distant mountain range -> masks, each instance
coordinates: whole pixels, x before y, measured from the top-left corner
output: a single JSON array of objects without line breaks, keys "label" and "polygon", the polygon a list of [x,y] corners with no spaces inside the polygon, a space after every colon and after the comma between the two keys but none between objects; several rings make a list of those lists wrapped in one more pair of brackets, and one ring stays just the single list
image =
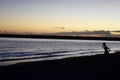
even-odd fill
[{"label": "distant mountain range", "polygon": [[76,32],[75,31],[69,32],[64,32],[54,33],[54,35],[58,35],[71,36],[81,36],[94,37],[120,37],[120,31],[108,31],[100,30],[98,31],[90,31]]},{"label": "distant mountain range", "polygon": [[120,37],[120,30],[116,31],[107,31],[101,30],[95,31],[91,31],[85,30],[87,31],[82,31],[78,32],[74,31],[70,32],[65,32],[51,33],[47,34],[45,33],[39,34],[35,34],[30,32],[22,33],[8,32],[7,31],[1,32],[0,31],[1,36],[3,34],[8,34],[9,35],[10,34],[15,35],[13,34],[18,35],[49,35],[62,36],[76,36],[80,37],[78,36],[83,37]]}]

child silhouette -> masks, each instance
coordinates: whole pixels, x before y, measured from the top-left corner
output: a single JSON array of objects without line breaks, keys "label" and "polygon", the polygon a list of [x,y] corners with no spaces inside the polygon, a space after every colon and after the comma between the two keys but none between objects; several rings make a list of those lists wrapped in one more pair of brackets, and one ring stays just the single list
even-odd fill
[{"label": "child silhouette", "polygon": [[104,54],[107,55],[109,54],[110,48],[107,47],[105,42],[101,43],[104,44],[102,46],[105,51]]}]

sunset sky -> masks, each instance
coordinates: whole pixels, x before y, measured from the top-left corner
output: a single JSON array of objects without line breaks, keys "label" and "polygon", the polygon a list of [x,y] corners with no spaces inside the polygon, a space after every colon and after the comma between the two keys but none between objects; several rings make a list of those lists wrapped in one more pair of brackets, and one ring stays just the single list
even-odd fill
[{"label": "sunset sky", "polygon": [[0,32],[5,32],[3,31],[11,32],[26,33],[24,32],[39,33],[46,33],[65,32],[73,31],[96,30],[109,30],[111,31],[120,30],[120,0],[0,0]]}]

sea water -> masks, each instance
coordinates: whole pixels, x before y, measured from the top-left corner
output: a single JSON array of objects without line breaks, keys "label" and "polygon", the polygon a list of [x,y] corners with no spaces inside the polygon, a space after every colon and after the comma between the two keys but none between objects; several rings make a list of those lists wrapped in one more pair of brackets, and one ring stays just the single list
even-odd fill
[{"label": "sea water", "polygon": [[110,53],[113,53],[120,50],[120,41],[112,41],[94,40],[73,40],[55,39],[38,39],[16,38],[0,38],[0,66],[9,65],[23,62],[40,61],[48,60],[61,59],[69,57],[85,56],[89,56],[99,54],[103,54],[104,52],[103,48],[101,47],[103,42],[106,42],[108,47],[111,49]]}]

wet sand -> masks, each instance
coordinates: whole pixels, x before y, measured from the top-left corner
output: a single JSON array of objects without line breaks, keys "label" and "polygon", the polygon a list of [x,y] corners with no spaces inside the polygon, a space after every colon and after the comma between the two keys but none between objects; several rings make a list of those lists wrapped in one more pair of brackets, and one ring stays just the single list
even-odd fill
[{"label": "wet sand", "polygon": [[57,60],[44,61],[36,62],[21,63],[13,65],[12,65],[1,67],[0,68],[0,79],[3,80],[120,80],[120,52],[116,52],[118,53],[111,54],[106,56],[101,54],[99,55],[91,56],[81,57],[65,58],[67,59]]}]

